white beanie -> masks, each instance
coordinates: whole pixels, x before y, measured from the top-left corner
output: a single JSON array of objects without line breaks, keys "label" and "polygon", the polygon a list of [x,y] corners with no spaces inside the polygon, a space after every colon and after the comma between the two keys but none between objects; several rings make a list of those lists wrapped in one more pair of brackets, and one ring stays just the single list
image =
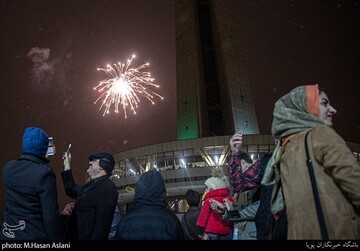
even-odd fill
[{"label": "white beanie", "polygon": [[208,188],[215,189],[226,188],[227,186],[223,179],[221,179],[217,177],[210,177],[212,178],[208,178],[205,182],[205,184]]}]

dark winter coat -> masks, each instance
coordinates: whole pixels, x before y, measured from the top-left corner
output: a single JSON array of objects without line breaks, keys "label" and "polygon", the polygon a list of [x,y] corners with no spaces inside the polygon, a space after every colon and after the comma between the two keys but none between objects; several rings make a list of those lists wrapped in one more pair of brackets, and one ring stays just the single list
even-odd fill
[{"label": "dark winter coat", "polygon": [[48,165],[48,160],[42,157],[28,154],[23,154],[19,159],[8,162],[3,169],[3,180],[5,188],[5,201],[4,220],[1,228],[0,239],[9,240],[59,240],[64,238],[64,230],[63,225],[64,221],[60,219],[57,197],[56,177],[53,171]]},{"label": "dark winter coat", "polygon": [[117,235],[119,239],[130,240],[179,240],[184,239],[184,235],[180,220],[178,218],[172,211],[166,208],[166,190],[163,178],[158,171],[153,170],[145,173],[142,176],[136,184],[135,188],[134,207],[127,211],[120,221]]},{"label": "dark winter coat", "polygon": [[107,240],[109,234],[118,197],[118,193],[114,184],[107,175],[102,176],[90,181],[85,186],[75,185],[71,170],[68,170],[61,173],[66,193],[71,198],[76,199],[75,206],[69,221],[67,235],[66,239],[93,240]]},{"label": "dark winter coat", "polygon": [[196,225],[196,223],[200,213],[200,209],[198,207],[194,206],[193,206],[188,209],[188,210],[183,216],[181,220],[182,225],[184,230],[185,238],[188,240],[200,240],[199,234],[200,236],[201,232]]}]

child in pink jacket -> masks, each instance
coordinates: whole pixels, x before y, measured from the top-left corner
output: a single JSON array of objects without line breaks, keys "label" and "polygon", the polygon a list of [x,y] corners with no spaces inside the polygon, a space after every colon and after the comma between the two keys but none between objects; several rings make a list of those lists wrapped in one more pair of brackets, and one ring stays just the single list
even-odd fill
[{"label": "child in pink jacket", "polygon": [[201,229],[203,233],[201,237],[202,239],[219,240],[232,240],[232,227],[230,223],[226,221],[223,221],[220,214],[212,210],[209,200],[214,200],[218,201],[222,203],[225,198],[227,198],[234,203],[234,198],[229,195],[230,191],[226,183],[223,178],[219,177],[211,177],[205,181],[205,195],[203,203],[200,214],[196,223],[197,226]]}]

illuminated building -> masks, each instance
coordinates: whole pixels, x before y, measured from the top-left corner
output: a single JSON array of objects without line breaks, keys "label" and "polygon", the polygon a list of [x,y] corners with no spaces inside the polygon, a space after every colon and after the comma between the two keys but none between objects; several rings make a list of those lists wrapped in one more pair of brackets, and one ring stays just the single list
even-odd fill
[{"label": "illuminated building", "polygon": [[[183,197],[189,187],[203,194],[205,180],[210,177],[212,168],[226,168],[226,162],[229,152],[229,139],[234,132],[241,129],[245,121],[250,122],[244,134],[243,150],[252,155],[254,160],[274,150],[275,144],[272,135],[259,135],[258,123],[245,68],[245,59],[240,46],[241,39],[236,27],[233,12],[234,0],[176,0],[175,5],[176,11],[176,36],[177,112],[177,141],[162,143],[121,152],[114,155],[117,162],[112,178],[119,190],[119,203],[124,205],[132,202],[134,194],[134,187],[141,174],[153,168],[159,169],[165,180],[169,203],[176,212],[185,212]],[[347,143],[359,161],[360,144]]]}]

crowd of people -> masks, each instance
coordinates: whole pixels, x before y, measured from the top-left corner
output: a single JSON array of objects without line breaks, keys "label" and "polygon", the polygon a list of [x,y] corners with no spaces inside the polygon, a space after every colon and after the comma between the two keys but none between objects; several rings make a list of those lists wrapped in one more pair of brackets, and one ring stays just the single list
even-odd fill
[{"label": "crowd of people", "polygon": [[186,199],[189,209],[180,219],[169,207],[166,198],[165,182],[160,172],[154,169],[144,173],[135,185],[134,205],[120,218],[117,206],[118,194],[115,185],[109,178],[114,168],[115,160],[111,154],[104,152],[96,153],[89,156],[88,181],[85,185],[76,185],[71,170],[71,151],[66,151],[63,156],[64,170],[61,175],[66,194],[75,201],[70,203],[60,212],[57,200],[56,178],[48,160],[49,137],[43,129],[36,127],[25,128],[22,141],[22,154],[19,159],[8,162],[3,169],[3,180],[5,188],[5,207],[0,236],[0,240],[201,240],[260,240],[264,239],[339,240],[360,240],[360,165],[344,141],[332,127],[332,121],[336,111],[325,92],[320,90],[318,85],[305,85],[294,88],[275,102],[271,132],[276,142],[276,148],[273,153],[266,154],[254,163],[249,154],[241,151],[243,137],[242,133],[236,133],[228,140],[231,151],[228,161],[227,173],[214,169],[213,175],[204,182],[205,192],[203,196],[191,189],[186,192]]}]

